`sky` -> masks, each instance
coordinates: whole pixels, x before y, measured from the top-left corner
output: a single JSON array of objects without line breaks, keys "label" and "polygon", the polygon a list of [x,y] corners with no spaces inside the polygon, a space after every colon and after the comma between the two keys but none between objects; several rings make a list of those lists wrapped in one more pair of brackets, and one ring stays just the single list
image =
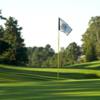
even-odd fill
[{"label": "sky", "polygon": [[[88,23],[91,17],[100,15],[100,0],[0,0],[0,8],[2,11],[2,15],[6,17],[12,16],[13,17],[18,20],[18,22],[19,26],[23,27],[22,33],[22,37],[23,37],[25,41],[23,42],[25,43],[27,47],[42,46],[44,47],[46,44],[50,44],[52,48],[56,51],[57,51],[57,47],[58,41],[57,37],[58,33],[58,17],[62,18],[63,20],[67,22],[72,29],[72,31],[67,37],[64,33],[60,32],[60,47],[67,47],[69,43],[74,42],[75,42],[79,45],[83,44],[82,43],[81,38],[82,40],[82,35],[86,30],[88,26]],[[3,21],[0,21],[0,25],[2,22]]]}]

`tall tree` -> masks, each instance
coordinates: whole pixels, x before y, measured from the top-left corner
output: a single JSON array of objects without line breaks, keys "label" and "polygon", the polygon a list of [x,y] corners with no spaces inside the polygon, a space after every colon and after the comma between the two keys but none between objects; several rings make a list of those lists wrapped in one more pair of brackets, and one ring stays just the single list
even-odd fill
[{"label": "tall tree", "polygon": [[9,20],[8,18],[5,24],[5,31],[4,38],[5,42],[6,42],[12,47],[10,48],[9,48],[7,52],[6,51],[8,58],[9,56],[9,63],[15,64],[18,65],[22,64],[23,66],[26,62],[27,64],[27,51],[24,45],[24,39],[22,39],[21,34],[22,27],[20,27],[18,26],[18,22],[15,18],[11,17],[9,17]]},{"label": "tall tree", "polygon": [[7,50],[9,46],[8,43],[7,43],[3,40],[4,38],[4,29],[0,24],[0,63],[3,63],[5,59],[5,56],[3,55],[4,51],[6,51]]},{"label": "tall tree", "polygon": [[86,56],[87,61],[91,61],[95,60],[100,57],[100,50],[99,52],[100,48],[100,16],[95,16],[97,17],[92,17],[89,22],[88,24],[89,26],[83,36],[82,35],[83,47],[84,53]]}]

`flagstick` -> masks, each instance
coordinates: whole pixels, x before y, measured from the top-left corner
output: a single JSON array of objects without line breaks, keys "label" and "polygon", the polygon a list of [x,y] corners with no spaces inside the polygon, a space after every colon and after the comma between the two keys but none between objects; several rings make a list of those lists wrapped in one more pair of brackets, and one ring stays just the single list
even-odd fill
[{"label": "flagstick", "polygon": [[59,73],[60,61],[60,33],[58,29],[58,62],[57,60],[58,64],[58,68],[57,75],[57,79],[59,79]]},{"label": "flagstick", "polygon": [[58,18],[58,57],[57,55],[58,59],[58,62],[57,60],[58,64],[57,75],[57,79],[59,79],[59,73],[60,75],[59,70],[59,69],[61,65],[60,58],[60,31],[68,34],[69,33],[72,31],[71,27],[64,21],[60,18]]}]

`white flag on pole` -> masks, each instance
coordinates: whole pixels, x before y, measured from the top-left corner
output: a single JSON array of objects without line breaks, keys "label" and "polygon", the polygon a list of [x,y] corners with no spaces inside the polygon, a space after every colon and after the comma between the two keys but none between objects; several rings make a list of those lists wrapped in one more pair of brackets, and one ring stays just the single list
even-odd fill
[{"label": "white flag on pole", "polygon": [[72,29],[65,21],[60,18],[58,18],[58,30],[62,32],[66,33],[67,36],[72,30]]}]

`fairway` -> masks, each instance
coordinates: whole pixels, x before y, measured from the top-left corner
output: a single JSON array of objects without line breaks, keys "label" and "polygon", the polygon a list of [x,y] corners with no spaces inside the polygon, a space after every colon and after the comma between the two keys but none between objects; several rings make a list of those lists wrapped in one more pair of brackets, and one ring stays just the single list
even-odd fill
[{"label": "fairway", "polygon": [[46,82],[48,81],[32,82],[21,82],[0,84],[0,100],[100,100],[100,80],[91,80],[75,81],[68,81],[64,80],[62,81],[50,81]]},{"label": "fairway", "polygon": [[[100,64],[97,65],[98,61],[97,63],[95,63],[94,67],[97,66],[98,68],[96,69],[95,67],[94,69],[89,67],[89,68],[85,68],[86,66],[86,64],[85,63],[85,67],[77,68],[76,69],[75,64],[73,67],[71,66],[67,68],[62,68],[58,70],[59,69],[53,68],[33,68],[19,67],[3,65],[0,65],[0,100],[100,100],[100,70],[96,70],[99,68]],[[57,80],[57,71],[59,71],[60,75],[59,80]],[[87,65],[89,66],[89,64]]]}]

